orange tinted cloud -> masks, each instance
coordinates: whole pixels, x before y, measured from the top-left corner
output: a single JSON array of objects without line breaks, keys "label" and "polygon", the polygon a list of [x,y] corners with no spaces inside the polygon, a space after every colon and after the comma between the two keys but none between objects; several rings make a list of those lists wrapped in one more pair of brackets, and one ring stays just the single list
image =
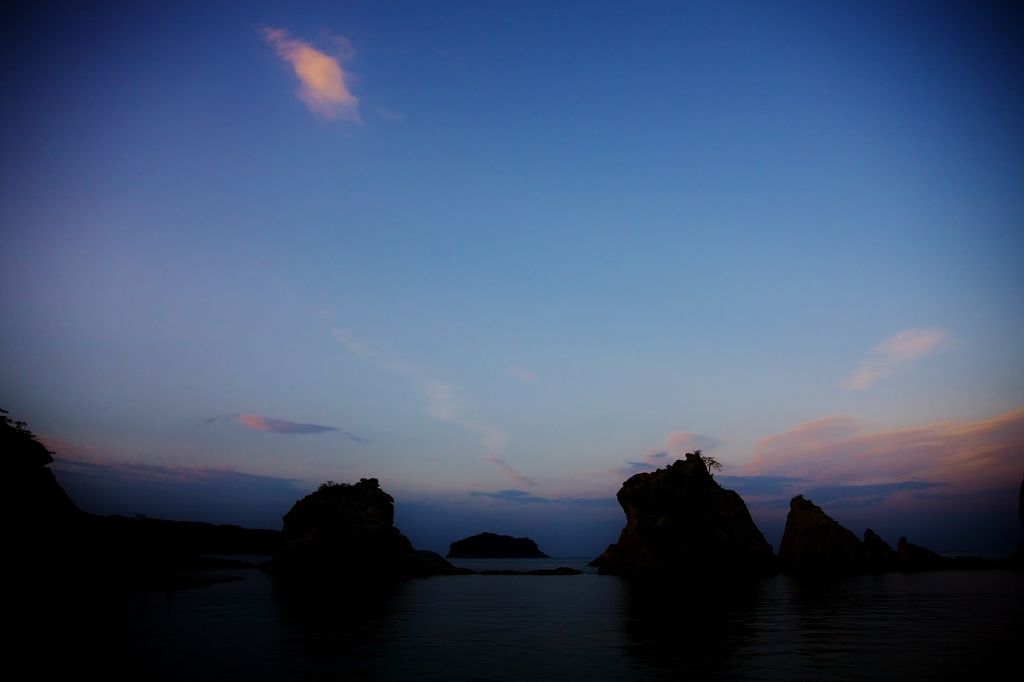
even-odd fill
[{"label": "orange tinted cloud", "polygon": [[291,38],[288,32],[283,29],[265,28],[264,33],[265,40],[273,46],[280,57],[292,65],[301,85],[298,95],[315,115],[329,119],[359,121],[358,108],[359,100],[350,92],[346,83],[346,75],[338,60],[313,48],[306,42]]},{"label": "orange tinted cloud", "polygon": [[870,432],[864,424],[849,416],[831,416],[802,424],[786,432],[767,437],[758,444],[747,472],[756,475],[779,475],[799,478],[818,483],[843,484],[878,484],[911,479],[948,483],[950,489],[965,492],[1017,485],[1024,468],[1024,407],[989,420],[970,423],[951,421],[892,431]]},{"label": "orange tinted cloud", "polygon": [[856,390],[865,389],[877,381],[894,373],[897,367],[904,364],[941,351],[946,347],[947,334],[939,329],[907,329],[876,346],[849,376],[841,383],[843,387]]},{"label": "orange tinted cloud", "polygon": [[297,423],[250,414],[246,414],[235,417],[248,428],[259,431],[289,434],[335,432],[337,428],[322,425]]}]

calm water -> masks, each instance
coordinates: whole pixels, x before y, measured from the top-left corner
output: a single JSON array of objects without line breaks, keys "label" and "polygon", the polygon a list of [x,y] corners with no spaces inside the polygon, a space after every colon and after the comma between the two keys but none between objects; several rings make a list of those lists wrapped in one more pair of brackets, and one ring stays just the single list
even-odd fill
[{"label": "calm water", "polygon": [[[806,582],[782,576],[746,582],[694,580],[643,588],[609,576],[457,576],[412,580],[381,590],[355,586],[331,590],[284,589],[258,571],[233,572],[248,579],[200,589],[133,597],[129,605],[129,623],[135,645],[150,668],[170,679],[302,679],[470,680],[823,679],[961,679],[994,672],[1018,652],[1024,633],[1024,574],[1007,571],[894,574]],[[551,560],[464,560],[456,562],[476,569],[584,567],[587,559]]]}]

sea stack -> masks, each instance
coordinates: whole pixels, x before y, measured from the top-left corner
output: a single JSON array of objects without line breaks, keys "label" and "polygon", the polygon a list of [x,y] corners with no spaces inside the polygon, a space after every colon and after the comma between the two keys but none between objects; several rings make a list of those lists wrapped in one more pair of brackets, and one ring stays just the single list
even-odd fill
[{"label": "sea stack", "polygon": [[[1015,552],[1010,556],[1008,561],[1012,568],[1024,569],[1024,541],[1022,541]],[[1019,519],[1024,530],[1024,480],[1022,480],[1018,501],[1018,507]]]},{"label": "sea stack", "polygon": [[434,552],[416,551],[410,542],[394,525],[394,499],[380,488],[378,480],[364,478],[354,484],[323,484],[318,490],[298,501],[285,516],[280,546],[271,561],[263,565],[265,571],[284,578],[334,578],[389,579],[423,575],[452,574],[466,572],[457,569]]},{"label": "sea stack", "polygon": [[777,561],[770,545],[755,525],[743,500],[736,492],[722,488],[714,479],[699,452],[695,452],[663,469],[635,475],[626,481],[616,496],[628,519],[617,542],[591,563],[601,572],[629,576],[678,575],[724,573],[761,574],[775,572]]},{"label": "sea stack", "polygon": [[798,572],[859,572],[865,569],[867,559],[864,544],[854,534],[830,517],[819,506],[799,495],[792,499],[784,533],[780,546],[779,560],[787,570]]},{"label": "sea stack", "polygon": [[487,532],[486,532],[451,543],[447,558],[550,558],[539,549],[536,542],[526,537],[519,538]]}]

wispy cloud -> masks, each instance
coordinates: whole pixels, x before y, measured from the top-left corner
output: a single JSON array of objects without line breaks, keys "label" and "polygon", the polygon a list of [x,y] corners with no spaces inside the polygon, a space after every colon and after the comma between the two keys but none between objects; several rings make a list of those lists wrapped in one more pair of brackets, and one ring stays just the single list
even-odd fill
[{"label": "wispy cloud", "polygon": [[540,497],[521,490],[502,490],[494,492],[470,492],[470,496],[486,497],[521,504],[558,504],[587,507],[615,507],[619,504],[614,497],[592,498],[565,497],[553,498]]},{"label": "wispy cloud", "polygon": [[948,349],[948,335],[942,329],[907,329],[876,346],[849,376],[841,383],[842,387],[855,390],[865,389],[877,381],[894,373],[899,366]]},{"label": "wispy cloud", "polygon": [[635,474],[651,470],[672,464],[675,460],[684,458],[685,454],[697,450],[709,450],[715,448],[719,443],[718,439],[706,435],[689,432],[678,431],[667,433],[664,442],[659,446],[648,448],[641,461],[625,461],[626,466],[617,466],[606,469],[605,473],[622,478],[628,478]]},{"label": "wispy cloud", "polygon": [[483,460],[492,464],[512,480],[521,485],[533,487],[539,484],[533,479],[517,472],[502,459],[497,457],[484,457]]},{"label": "wispy cloud", "polygon": [[302,434],[336,432],[351,440],[358,442],[369,442],[368,440],[347,432],[338,429],[334,427],[316,424],[300,423],[250,414],[241,414],[232,416],[247,427],[252,430],[282,434]]},{"label": "wispy cloud", "polygon": [[304,41],[292,38],[287,30],[267,27],[263,30],[264,39],[275,48],[278,55],[292,66],[300,82],[299,97],[315,115],[328,119],[359,121],[358,107],[359,101],[350,91],[346,82],[348,77],[337,59],[317,50]]},{"label": "wispy cloud", "polygon": [[989,420],[970,423],[951,421],[898,430],[870,432],[865,424],[850,416],[832,416],[801,424],[788,431],[768,437],[758,443],[748,469],[749,474],[797,477],[817,485],[871,485],[912,480],[945,483],[953,490],[966,491],[1005,487],[1008,481],[1018,481],[1024,468],[1024,407]]},{"label": "wispy cloud", "polygon": [[665,440],[660,446],[647,449],[646,460],[652,463],[659,461],[672,461],[683,458],[686,453],[696,450],[709,450],[715,448],[719,441],[715,438],[697,433],[676,431],[668,433]]},{"label": "wispy cloud", "polygon": [[428,376],[417,366],[405,360],[393,349],[358,338],[348,330],[340,327],[333,327],[331,333],[347,349],[383,370],[394,373],[408,376],[425,398],[427,407],[426,413],[437,420],[455,423],[467,431],[482,434],[481,444],[491,452],[500,452],[508,443],[508,434],[503,430],[467,416],[468,409],[456,399],[452,386],[448,383]]},{"label": "wispy cloud", "polygon": [[511,366],[506,369],[506,371],[509,375],[526,384],[533,384],[537,382],[538,378],[536,374],[524,368],[517,366]]}]

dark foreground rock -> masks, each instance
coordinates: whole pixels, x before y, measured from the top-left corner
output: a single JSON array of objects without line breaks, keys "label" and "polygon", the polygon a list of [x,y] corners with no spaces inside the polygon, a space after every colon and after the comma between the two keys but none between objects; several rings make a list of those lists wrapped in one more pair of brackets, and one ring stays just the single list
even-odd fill
[{"label": "dark foreground rock", "polygon": [[516,538],[509,536],[486,532],[451,543],[447,557],[452,558],[550,558],[539,549],[536,542],[528,538]]},{"label": "dark foreground rock", "polygon": [[961,570],[985,570],[1004,566],[1004,562],[995,562],[977,557],[944,557],[923,547],[909,543],[906,537],[901,538],[895,551],[871,529],[866,529],[863,541],[826,514],[820,507],[799,495],[790,502],[790,510],[780,548],[779,559],[784,569],[795,574],[825,574],[900,571]]},{"label": "dark foreground rock", "polygon": [[[1022,541],[1015,552],[1008,558],[1008,564],[1013,568],[1024,570],[1024,541]],[[1024,527],[1024,480],[1022,480],[1018,501],[1018,515],[1023,529]]]},{"label": "dark foreground rock", "polygon": [[697,451],[661,470],[635,475],[626,481],[616,496],[628,519],[617,542],[591,563],[601,572],[630,576],[730,573],[763,574],[776,571],[777,561],[770,545],[755,525],[743,500],[736,492],[724,489],[714,479]]},{"label": "dark foreground rock", "polygon": [[866,554],[864,544],[850,531],[830,517],[818,506],[798,495],[792,499],[784,533],[780,546],[779,560],[787,570],[802,572],[862,572],[866,567]]},{"label": "dark foreground rock", "polygon": [[324,484],[315,492],[298,501],[285,516],[281,543],[272,560],[261,565],[264,570],[279,577],[386,579],[432,575],[472,573],[455,567],[433,552],[415,551],[410,542],[394,525],[394,499],[380,488],[378,479],[364,479],[354,484]]},{"label": "dark foreground rock", "polygon": [[170,590],[244,579],[239,576],[199,572],[215,568],[239,568],[238,563],[200,557],[163,537],[151,543],[142,525],[123,517],[99,517],[80,511],[63,490],[48,467],[53,460],[49,452],[21,422],[13,422],[0,411],[0,488],[5,526],[5,576],[11,592],[5,602],[5,614],[16,626],[7,638],[14,668],[31,670],[35,677],[93,676],[108,679],[144,679],[156,677],[130,647],[124,612],[127,594],[133,591]]}]

